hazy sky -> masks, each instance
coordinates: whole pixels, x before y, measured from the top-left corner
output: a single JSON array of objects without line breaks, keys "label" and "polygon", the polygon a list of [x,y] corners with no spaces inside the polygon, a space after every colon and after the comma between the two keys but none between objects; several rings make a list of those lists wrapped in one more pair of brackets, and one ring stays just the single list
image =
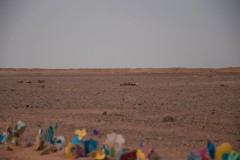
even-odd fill
[{"label": "hazy sky", "polygon": [[17,0],[0,0],[0,67],[48,68],[106,68],[129,67],[134,68],[155,67],[159,68],[168,67],[240,67],[240,0],[232,0],[117,0]]}]

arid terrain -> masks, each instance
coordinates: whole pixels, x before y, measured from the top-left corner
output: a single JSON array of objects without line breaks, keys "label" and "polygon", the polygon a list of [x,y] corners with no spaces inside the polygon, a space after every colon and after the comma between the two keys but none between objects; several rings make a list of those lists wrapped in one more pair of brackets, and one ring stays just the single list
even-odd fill
[{"label": "arid terrain", "polygon": [[[0,132],[6,131],[6,127],[9,121],[15,123],[19,120],[25,121],[27,127],[23,136],[30,139],[34,139],[37,134],[40,127],[43,127],[44,123],[54,123],[58,122],[59,128],[56,134],[65,136],[67,142],[71,141],[74,136],[75,129],[80,129],[85,128],[89,131],[88,135],[92,136],[92,128],[100,128],[99,142],[104,142],[107,134],[114,132],[122,134],[126,141],[125,147],[138,148],[140,140],[144,140],[146,144],[144,151],[153,145],[164,160],[185,160],[189,151],[197,151],[207,145],[207,141],[212,140],[217,146],[224,142],[228,142],[232,144],[234,150],[240,152],[240,68],[208,69],[187,69],[175,68],[173,69],[103,69],[55,70],[27,69],[0,69]],[[7,144],[0,144],[0,160],[41,160],[45,159],[52,160],[62,160],[66,159],[63,151],[46,155],[42,155],[32,147],[11,146],[14,151],[7,151]],[[137,85],[123,85],[126,84],[133,84],[137,83]]]}]

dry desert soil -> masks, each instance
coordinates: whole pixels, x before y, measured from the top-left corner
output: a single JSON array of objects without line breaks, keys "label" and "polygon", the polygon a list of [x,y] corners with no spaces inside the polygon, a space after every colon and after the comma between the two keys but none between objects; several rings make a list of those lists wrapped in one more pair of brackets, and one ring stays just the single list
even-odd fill
[{"label": "dry desert soil", "polygon": [[[164,160],[185,160],[189,151],[197,151],[207,145],[207,141],[212,140],[217,146],[224,142],[228,142],[232,144],[234,150],[240,152],[240,68],[206,69],[188,69],[174,68],[172,69],[80,69],[70,70],[24,69],[0,69],[0,132],[6,131],[6,127],[9,122],[15,123],[20,120],[24,121],[27,127],[22,137],[31,139],[33,140],[37,134],[40,127],[43,127],[44,123],[59,124],[59,128],[56,134],[65,136],[67,142],[71,141],[74,136],[74,130],[85,128],[88,130],[88,136],[91,137],[93,128],[100,128],[100,135],[96,138],[100,142],[104,142],[107,134],[114,132],[123,135],[126,141],[125,147],[138,148],[140,140],[144,140],[146,145],[143,150],[147,151],[152,145]],[[66,159],[63,151],[46,155],[42,155],[32,147],[15,146],[8,144],[14,151],[7,151],[7,144],[0,144],[0,160],[41,160],[45,159],[52,160],[62,160]],[[137,85],[124,85],[124,83],[129,84],[133,84],[137,83]]]}]

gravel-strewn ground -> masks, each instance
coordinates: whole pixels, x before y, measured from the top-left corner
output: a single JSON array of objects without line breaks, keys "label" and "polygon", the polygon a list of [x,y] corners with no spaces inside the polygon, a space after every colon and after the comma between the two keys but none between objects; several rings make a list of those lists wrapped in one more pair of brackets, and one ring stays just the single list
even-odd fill
[{"label": "gravel-strewn ground", "polygon": [[[206,146],[207,140],[211,140],[217,144],[228,142],[232,144],[234,149],[240,151],[240,72],[231,73],[229,72],[209,72],[205,71],[196,73],[192,72],[152,73],[148,72],[130,73],[125,72],[99,73],[75,72],[70,70],[68,71],[50,71],[0,71],[0,132],[5,131],[7,123],[11,121],[15,123],[19,120],[26,122],[27,126],[24,136],[32,138],[37,134],[38,130],[45,123],[59,123],[59,129],[57,134],[65,136],[68,142],[73,138],[75,129],[88,128],[90,137],[92,128],[100,128],[102,134],[98,138],[100,142],[103,142],[107,134],[114,132],[122,134],[126,141],[126,146],[136,148],[141,140],[145,140],[146,144],[146,150],[151,146],[155,146],[156,149],[163,158],[167,160],[185,159],[190,150],[196,151],[201,148]],[[65,159],[62,152],[41,156],[33,148],[13,147],[14,151],[7,151],[6,145],[0,144],[0,159]],[[139,83],[135,86],[120,85],[124,83]],[[45,80],[39,84],[39,80]]]}]

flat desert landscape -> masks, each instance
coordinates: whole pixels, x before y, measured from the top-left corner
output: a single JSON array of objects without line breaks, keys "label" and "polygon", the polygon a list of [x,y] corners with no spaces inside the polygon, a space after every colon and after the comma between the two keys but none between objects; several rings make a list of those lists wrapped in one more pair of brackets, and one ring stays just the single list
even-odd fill
[{"label": "flat desert landscape", "polygon": [[[27,127],[22,137],[34,140],[40,127],[43,127],[45,123],[53,124],[58,123],[59,127],[56,135],[61,135],[65,137],[67,143],[73,139],[75,130],[85,128],[88,130],[88,137],[92,136],[92,129],[96,128],[100,128],[100,135],[95,137],[100,143],[104,142],[106,135],[114,132],[123,135],[126,142],[124,146],[132,148],[139,148],[139,141],[145,140],[145,146],[142,150],[147,151],[152,145],[162,158],[166,160],[182,160],[187,159],[188,151],[197,151],[207,145],[208,140],[212,141],[217,145],[227,142],[231,143],[234,150],[240,152],[240,68],[206,69],[190,69],[174,68],[172,69],[78,69],[58,70],[36,69],[0,69],[0,132],[6,131],[6,127],[9,122],[15,123],[20,120],[24,121]],[[32,147],[14,146],[10,144],[0,144],[0,160],[41,160],[45,159],[52,160],[62,160],[67,159],[63,151],[46,155],[42,155]],[[7,150],[7,146],[12,147],[12,151]]]}]

